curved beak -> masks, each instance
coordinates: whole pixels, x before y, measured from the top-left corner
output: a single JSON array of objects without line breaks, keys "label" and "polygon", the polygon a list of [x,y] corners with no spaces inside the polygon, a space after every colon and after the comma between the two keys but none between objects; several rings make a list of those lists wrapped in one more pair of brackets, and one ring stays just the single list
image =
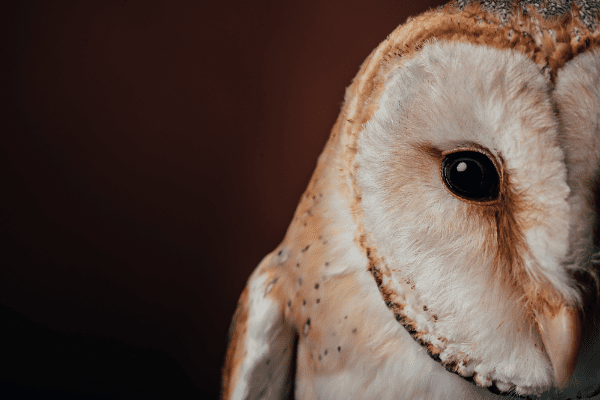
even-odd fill
[{"label": "curved beak", "polygon": [[562,306],[557,312],[553,313],[538,314],[537,317],[539,329],[546,351],[551,361],[553,368],[557,387],[561,389],[565,387],[574,371],[579,353],[581,342],[581,323],[579,312],[574,308],[567,306]]}]

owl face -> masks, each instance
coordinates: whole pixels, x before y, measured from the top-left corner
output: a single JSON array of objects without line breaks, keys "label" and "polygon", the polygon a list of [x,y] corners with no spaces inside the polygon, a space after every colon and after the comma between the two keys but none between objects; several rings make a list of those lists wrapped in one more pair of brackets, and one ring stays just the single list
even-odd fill
[{"label": "owl face", "polygon": [[[392,287],[408,283],[415,293],[414,305],[426,320],[427,333],[436,332],[440,340],[448,341],[442,356],[465,362],[464,369],[475,360],[493,360],[495,370],[502,365],[504,373],[498,380],[523,386],[548,385],[552,383],[552,369],[535,324],[535,311],[541,312],[545,303],[564,299],[575,304],[579,297],[563,262],[569,249],[569,190],[564,154],[558,142],[558,127],[549,93],[549,85],[532,62],[518,53],[468,44],[437,42],[424,47],[421,54],[388,73],[378,109],[366,125],[358,141],[358,185],[361,190],[365,224],[386,264]],[[456,358],[461,351],[465,359]]]},{"label": "owl face", "polygon": [[594,220],[594,184],[598,176],[600,141],[600,51],[596,50],[580,55],[551,71],[521,51],[462,41],[439,40],[433,37],[407,56],[398,51],[387,52],[372,79],[371,97],[353,109],[350,103],[347,120],[363,120],[355,136],[356,155],[350,157],[363,232],[359,240],[371,260],[370,268],[389,308],[430,355],[451,370],[479,385],[522,394],[540,393],[553,385],[565,386],[577,359],[581,329],[580,312],[585,305],[582,291],[597,291],[596,276],[592,261]]}]

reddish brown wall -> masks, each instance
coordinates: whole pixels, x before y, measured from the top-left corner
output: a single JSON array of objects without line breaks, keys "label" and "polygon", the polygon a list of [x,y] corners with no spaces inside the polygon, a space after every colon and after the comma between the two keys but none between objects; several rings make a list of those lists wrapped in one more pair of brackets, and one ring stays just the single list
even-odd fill
[{"label": "reddish brown wall", "polygon": [[280,242],[339,110],[343,92],[369,52],[410,15],[442,3],[438,1],[305,1],[301,2],[201,1],[69,2],[19,1],[7,12],[10,43],[3,58],[9,64],[8,113],[1,141],[0,238],[2,245],[0,275],[0,321],[14,340],[0,379],[6,390],[35,390],[96,394],[98,398],[120,398],[120,394],[148,398],[155,385],[180,387],[180,398],[204,393],[216,398],[229,321],[245,281],[258,262]]}]

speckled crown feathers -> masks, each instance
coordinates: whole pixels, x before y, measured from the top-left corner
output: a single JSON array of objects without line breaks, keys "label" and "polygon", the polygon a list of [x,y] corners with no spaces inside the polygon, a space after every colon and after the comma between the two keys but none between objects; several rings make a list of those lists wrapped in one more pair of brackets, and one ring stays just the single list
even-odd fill
[{"label": "speckled crown feathers", "polygon": [[529,0],[515,1],[508,0],[490,1],[479,1],[455,0],[454,5],[461,11],[466,5],[478,4],[486,11],[497,16],[502,23],[507,23],[516,16],[518,11],[526,15],[532,12],[536,13],[543,18],[548,20],[561,18],[569,13],[584,26],[591,31],[597,30],[600,7],[600,1],[588,0],[574,0],[538,1]]}]

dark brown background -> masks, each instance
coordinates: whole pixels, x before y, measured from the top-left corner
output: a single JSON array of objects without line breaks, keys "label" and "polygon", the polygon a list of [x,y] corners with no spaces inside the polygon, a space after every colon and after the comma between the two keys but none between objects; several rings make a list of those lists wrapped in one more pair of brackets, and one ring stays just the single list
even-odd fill
[{"label": "dark brown background", "polygon": [[118,2],[17,1],[4,13],[9,19],[3,60],[9,68],[7,92],[9,102],[1,141],[0,236],[0,329],[5,336],[0,351],[0,392],[16,398],[87,398],[91,399],[216,398],[219,392],[219,376],[227,340],[227,329],[238,297],[251,271],[281,240],[339,110],[345,89],[370,51],[405,19],[443,1],[366,1],[190,1],[168,2],[131,0]]}]

